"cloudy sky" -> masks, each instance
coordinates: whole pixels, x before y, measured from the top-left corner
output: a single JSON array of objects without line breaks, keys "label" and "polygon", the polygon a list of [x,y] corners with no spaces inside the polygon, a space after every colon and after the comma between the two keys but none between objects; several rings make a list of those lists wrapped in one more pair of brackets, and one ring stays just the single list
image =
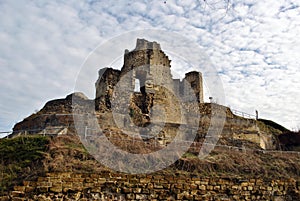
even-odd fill
[{"label": "cloudy sky", "polygon": [[[84,1],[39,1],[5,0],[0,2],[0,131],[10,131],[14,124],[37,110],[41,109],[48,100],[64,97],[68,94],[73,92],[77,76],[83,63],[90,52],[100,44],[115,37],[134,30],[155,29],[166,30],[186,36],[202,48],[215,66],[223,84],[226,99],[225,104],[231,108],[253,114],[258,110],[261,118],[271,119],[291,129],[300,129],[300,118],[298,114],[300,107],[300,39],[300,1],[292,0],[230,0],[229,5],[220,0],[171,0],[163,1],[159,0],[109,1],[96,0]],[[133,48],[136,41],[132,41]]]}]

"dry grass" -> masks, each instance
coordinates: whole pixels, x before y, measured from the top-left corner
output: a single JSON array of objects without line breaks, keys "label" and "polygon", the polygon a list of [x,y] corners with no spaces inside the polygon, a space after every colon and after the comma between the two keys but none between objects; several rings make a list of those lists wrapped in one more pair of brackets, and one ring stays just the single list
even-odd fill
[{"label": "dry grass", "polygon": [[[5,140],[1,140],[1,154],[2,160],[0,166],[0,170],[2,175],[0,189],[2,193],[24,179],[32,179],[47,172],[68,172],[95,173],[110,170],[95,160],[87,151],[81,143],[78,136],[72,135],[63,135],[51,139],[49,138],[16,138]],[[216,147],[205,159],[199,160],[197,151],[193,150],[183,155],[183,157],[167,168],[155,174],[195,174],[200,176],[211,177],[254,178],[274,179],[277,178],[300,178],[300,154],[283,152],[265,153],[261,150],[254,151],[241,149],[229,149],[220,147]],[[128,150],[133,153],[149,153],[157,150],[161,148],[151,140],[146,142],[141,139],[129,144],[123,139],[132,140],[129,136],[120,133],[110,140],[113,144],[120,147],[120,149]],[[13,150],[17,148],[26,151],[25,156],[21,156],[19,152]],[[7,153],[14,154],[5,156]],[[199,147],[202,144],[198,143]]]},{"label": "dry grass", "polygon": [[268,178],[272,179],[279,178],[299,178],[300,174],[300,158],[298,154],[282,153],[263,153],[260,151],[251,152],[249,151],[244,152],[244,151],[223,150],[217,149],[212,152],[208,157],[202,160],[194,157],[186,159],[181,159],[178,161],[171,167],[174,171],[179,170],[186,171],[197,174],[199,173],[208,176],[232,177],[255,178]]},{"label": "dry grass", "polygon": [[37,136],[22,136],[12,139],[0,139],[0,144],[0,194],[5,192],[9,189],[14,185],[18,185],[23,179],[33,179],[45,172],[42,166],[42,162],[43,158],[48,146],[49,140],[48,138]]},{"label": "dry grass", "polygon": [[[272,153],[260,151],[256,151],[240,149],[229,149],[220,147],[216,147],[205,159],[200,160],[197,156],[198,153],[194,151],[184,154],[183,157],[168,168],[161,171],[165,173],[198,174],[205,176],[235,177],[264,178],[300,178],[300,154],[293,154],[285,152],[279,153],[276,152]],[[70,136],[66,135],[61,137],[56,138],[51,141],[44,163],[45,167],[47,167],[47,171],[64,171],[68,170],[84,172],[95,172],[104,170],[108,170],[90,156],[75,136]],[[119,138],[114,138],[112,141],[115,145],[134,153],[148,153],[156,150],[159,148],[150,143],[146,143],[142,140],[127,144],[120,138],[123,137],[127,138],[129,136],[122,136],[120,133]]]}]

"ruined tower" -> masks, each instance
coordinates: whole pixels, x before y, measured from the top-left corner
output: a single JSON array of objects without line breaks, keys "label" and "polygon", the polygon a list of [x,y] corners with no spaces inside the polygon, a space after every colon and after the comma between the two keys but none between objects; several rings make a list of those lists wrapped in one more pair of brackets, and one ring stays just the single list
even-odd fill
[{"label": "ruined tower", "polygon": [[[137,39],[136,47],[131,51],[126,49],[124,55],[124,63],[120,71],[110,68],[106,68],[99,70],[99,78],[96,83],[96,109],[99,104],[105,105],[110,110],[112,100],[117,103],[118,109],[118,113],[123,114],[134,113],[135,119],[142,125],[151,120],[151,122],[164,122],[176,124],[182,124],[184,120],[180,118],[181,114],[180,107],[181,97],[189,98],[191,89],[198,103],[203,103],[203,97],[202,74],[195,71],[187,73],[182,81],[172,78],[171,69],[171,61],[167,55],[162,51],[160,45],[156,42],[150,42],[144,39]],[[114,92],[118,91],[122,95],[115,99],[113,98]],[[150,115],[158,111],[165,113],[162,115]],[[129,106],[121,107],[120,105],[129,101]],[[153,106],[159,106],[154,112]]]},{"label": "ruined tower", "polygon": [[[186,73],[184,79],[192,86],[189,86],[193,89],[199,103],[204,103],[203,86],[202,74],[201,72],[193,71],[192,72]],[[184,88],[183,91],[185,91]]]},{"label": "ruined tower", "polygon": [[160,85],[169,89],[173,89],[172,77],[170,67],[171,67],[170,63],[171,61],[165,53],[161,50],[160,45],[156,42],[150,42],[144,39],[137,39],[137,41],[135,49],[131,51],[125,49],[124,60],[124,64],[121,70],[121,76],[130,72],[132,80],[128,82],[131,86],[127,86],[133,91],[137,82],[138,82],[140,86],[140,93],[154,93],[155,85]]}]

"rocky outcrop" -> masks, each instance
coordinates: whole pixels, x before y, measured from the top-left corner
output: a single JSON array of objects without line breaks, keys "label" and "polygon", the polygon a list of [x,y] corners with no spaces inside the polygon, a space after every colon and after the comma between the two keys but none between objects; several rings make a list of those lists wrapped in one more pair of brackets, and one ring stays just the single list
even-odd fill
[{"label": "rocky outcrop", "polygon": [[9,137],[14,137],[20,135],[34,134],[57,135],[64,134],[70,132],[74,132],[73,109],[74,106],[81,107],[88,105],[93,105],[93,101],[88,99],[83,93],[73,93],[62,99],[52,100],[46,103],[44,107],[39,111],[31,115],[15,125],[13,128],[13,133]]}]

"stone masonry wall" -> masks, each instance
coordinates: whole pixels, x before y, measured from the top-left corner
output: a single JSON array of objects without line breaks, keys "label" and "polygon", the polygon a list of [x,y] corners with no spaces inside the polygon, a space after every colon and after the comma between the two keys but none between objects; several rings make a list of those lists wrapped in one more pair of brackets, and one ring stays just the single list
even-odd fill
[{"label": "stone masonry wall", "polygon": [[264,181],[260,179],[249,179],[211,178],[204,178],[194,175],[166,175],[162,174],[138,175],[130,175],[105,172],[98,174],[55,173],[48,173],[45,177],[40,177],[35,181],[24,181],[22,186],[16,186],[9,196],[3,196],[0,200],[59,200],[63,198],[65,200],[229,200],[272,200],[276,201],[291,200],[300,200],[299,187],[300,183],[293,179],[285,180],[280,180]]},{"label": "stone masonry wall", "polygon": [[184,80],[185,79],[190,84],[189,88],[190,87],[193,89],[198,101],[201,103],[204,103],[203,86],[202,73],[194,71],[191,72],[187,73],[186,72]]}]

